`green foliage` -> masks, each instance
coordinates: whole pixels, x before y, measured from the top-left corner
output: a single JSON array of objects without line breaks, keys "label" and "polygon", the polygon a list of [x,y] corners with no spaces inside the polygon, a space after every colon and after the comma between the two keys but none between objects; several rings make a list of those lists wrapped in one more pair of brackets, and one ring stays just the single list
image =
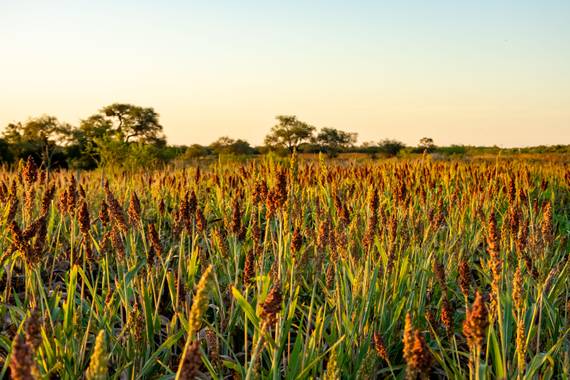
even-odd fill
[{"label": "green foliage", "polygon": [[357,137],[357,133],[351,133],[332,128],[322,128],[315,139],[318,145],[319,144],[321,149],[325,151],[329,157],[335,157],[341,150],[349,147],[356,143]]},{"label": "green foliage", "polygon": [[159,122],[159,115],[155,112],[153,108],[148,108],[127,104],[115,103],[101,109],[96,117],[103,119],[98,120],[95,127],[100,129],[103,125],[107,130],[106,135],[112,134],[115,139],[122,141],[126,143],[133,142],[156,144],[164,140],[162,132],[163,128]]},{"label": "green foliage", "polygon": [[16,159],[26,159],[30,156],[39,162],[43,162],[48,167],[56,166],[61,167],[66,165],[64,151],[64,147],[70,144],[71,138],[71,126],[67,124],[59,122],[56,117],[44,115],[44,116],[29,119],[24,123],[13,123],[8,125],[4,131],[3,136],[5,143],[9,144],[10,154]]},{"label": "green foliage", "polygon": [[123,141],[106,138],[95,140],[96,146],[96,152],[99,159],[99,166],[106,167],[112,166],[130,170],[135,170],[141,168],[148,168],[146,169],[156,168],[167,161],[168,157],[164,154],[168,152],[163,147],[151,144],[135,143],[128,143]]},{"label": "green foliage", "polygon": [[185,152],[182,157],[185,159],[194,159],[196,158],[205,157],[213,154],[212,150],[207,147],[198,144],[194,144],[186,148]]},{"label": "green foliage", "polygon": [[397,140],[388,139],[384,139],[378,143],[378,150],[383,154],[389,157],[397,156],[400,151],[406,147],[405,144]]},{"label": "green foliage", "polygon": [[255,153],[255,151],[250,145],[247,141],[239,139],[237,140],[227,137],[221,137],[209,146],[210,151],[211,151],[218,155],[249,155]]},{"label": "green foliage", "polygon": [[11,147],[10,143],[9,143],[4,139],[0,138],[0,164],[6,163],[9,164],[13,162],[14,160],[14,156]]},{"label": "green foliage", "polygon": [[410,154],[436,153],[438,158],[447,158],[451,156],[471,157],[501,155],[506,156],[551,154],[563,157],[570,153],[570,145],[543,146],[518,148],[481,147],[457,145],[436,147],[432,138],[422,138],[418,147],[408,148],[398,140],[384,139],[377,143],[370,142],[355,146],[357,134],[324,127],[315,135],[316,128],[291,116],[280,115],[276,117],[277,123],[266,137],[264,146],[252,147],[246,140],[222,137],[207,146],[196,144],[189,146],[167,146],[158,114],[153,108],[121,103],[116,103],[102,108],[96,113],[82,120],[77,128],[59,121],[55,117],[46,115],[30,119],[25,122],[11,123],[5,127],[0,139],[0,164],[9,164],[32,157],[38,163],[49,168],[67,168],[79,170],[92,170],[106,165],[131,170],[142,167],[150,168],[159,167],[166,163],[175,161],[179,164],[187,164],[199,160],[212,161],[218,156],[224,156],[224,161],[273,152],[285,158],[295,150],[306,155],[324,152],[331,158],[346,153],[364,153],[373,158],[398,156],[404,157]]},{"label": "green foliage", "polygon": [[315,127],[299,120],[294,116],[280,115],[275,118],[279,122],[271,128],[270,132],[265,139],[265,144],[273,148],[285,148],[292,152],[301,143],[311,139],[315,130]]},{"label": "green foliage", "polygon": [[421,138],[418,145],[418,149],[424,152],[433,152],[436,147],[436,146],[433,139],[428,137],[425,137]]},{"label": "green foliage", "polygon": [[[127,171],[118,168],[80,172],[63,171],[50,174],[50,182],[19,179],[36,177],[0,168],[0,378],[11,378],[10,362],[17,359],[11,342],[16,335],[26,336],[27,362],[34,365],[40,378],[174,379],[181,361],[200,373],[197,378],[304,379],[404,378],[408,373],[403,341],[406,313],[426,344],[413,348],[432,358],[428,378],[567,378],[569,325],[569,266],[570,190],[566,164],[554,161],[496,160],[451,160],[435,162],[429,159],[365,161],[346,165],[337,160],[306,162],[296,154],[288,160],[273,153],[243,164],[221,157],[214,165],[197,168]],[[488,329],[484,331],[481,351],[470,350],[463,329],[467,308],[472,307],[475,291],[488,293]],[[490,259],[491,212],[495,214],[496,246],[501,267],[499,284],[494,291]],[[198,290],[199,279],[210,264],[213,269],[207,298]],[[128,154],[146,156],[145,150],[156,146],[115,141],[120,147],[139,150]],[[52,185],[59,200],[43,204],[44,195]],[[464,294],[461,262],[466,264],[469,280]],[[518,305],[513,277],[520,272]],[[383,355],[377,349],[375,335],[382,337]],[[191,313],[193,302],[202,305],[200,313]],[[517,340],[517,323],[521,322],[523,337]],[[521,362],[517,344],[525,345]],[[279,289],[280,296],[271,298],[272,289]],[[496,308],[491,311],[491,297],[496,297]],[[187,342],[198,342],[189,352]],[[34,325],[33,307],[39,316]]]},{"label": "green foliage", "polygon": [[450,155],[463,156],[467,153],[467,149],[465,146],[461,145],[452,145],[448,147],[439,147],[435,150],[436,152],[450,156]]}]

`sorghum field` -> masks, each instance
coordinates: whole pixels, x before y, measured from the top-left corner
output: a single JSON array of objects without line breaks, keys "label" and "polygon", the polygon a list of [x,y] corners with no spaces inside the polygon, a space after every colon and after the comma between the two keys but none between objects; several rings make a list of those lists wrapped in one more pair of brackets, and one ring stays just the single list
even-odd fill
[{"label": "sorghum field", "polygon": [[262,158],[244,163],[216,163],[202,167],[133,173],[107,171],[46,173],[29,160],[13,171],[0,171],[0,376],[4,378],[119,379],[225,378],[246,379],[370,379],[377,378],[568,379],[570,375],[570,289],[568,257],[570,250],[570,168],[559,160],[507,160],[437,161],[427,158],[351,162],[299,159],[295,156],[290,159]]}]

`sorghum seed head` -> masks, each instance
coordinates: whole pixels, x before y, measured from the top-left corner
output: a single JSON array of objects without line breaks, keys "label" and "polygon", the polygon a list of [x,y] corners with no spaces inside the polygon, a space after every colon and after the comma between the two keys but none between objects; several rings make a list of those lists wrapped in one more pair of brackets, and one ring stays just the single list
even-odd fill
[{"label": "sorghum seed head", "polygon": [[10,375],[13,380],[35,380],[34,371],[34,353],[32,347],[29,345],[21,334],[17,334],[14,339],[12,347],[12,352],[10,362]]},{"label": "sorghum seed head", "polygon": [[489,317],[486,305],[482,295],[478,291],[476,294],[475,300],[471,308],[467,310],[466,317],[463,326],[463,331],[468,343],[470,347],[481,347],[486,336],[486,330],[489,324]]},{"label": "sorghum seed head", "polygon": [[376,351],[378,356],[384,360],[387,361],[389,360],[387,351],[383,340],[381,336],[377,331],[373,335],[373,340],[375,351]]},{"label": "sorghum seed head", "polygon": [[278,285],[274,285],[263,303],[261,307],[261,311],[260,316],[266,325],[270,326],[274,325],[277,321],[277,315],[281,310],[282,296],[280,287]]},{"label": "sorghum seed head", "polygon": [[107,352],[105,346],[105,334],[104,330],[100,330],[96,338],[93,353],[92,353],[89,366],[86,372],[86,380],[106,380],[108,377],[108,359]]}]

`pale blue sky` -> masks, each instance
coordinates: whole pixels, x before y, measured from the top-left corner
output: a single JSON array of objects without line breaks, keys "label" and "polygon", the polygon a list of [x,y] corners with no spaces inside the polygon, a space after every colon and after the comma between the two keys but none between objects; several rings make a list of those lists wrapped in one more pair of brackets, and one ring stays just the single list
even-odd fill
[{"label": "pale blue sky", "polygon": [[276,114],[292,114],[319,127],[329,126],[359,133],[359,142],[393,137],[414,145],[422,136],[431,136],[440,144],[460,143],[511,146],[570,143],[570,1],[286,1],[60,1],[0,0],[0,125],[47,113],[74,124],[103,106],[118,101],[153,107],[159,112],[170,144],[208,143],[223,135],[244,138],[254,144],[261,143]]}]

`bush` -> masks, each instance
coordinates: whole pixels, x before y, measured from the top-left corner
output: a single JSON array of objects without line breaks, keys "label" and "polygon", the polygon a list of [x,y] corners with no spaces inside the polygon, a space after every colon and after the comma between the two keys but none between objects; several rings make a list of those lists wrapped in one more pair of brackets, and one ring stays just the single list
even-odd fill
[{"label": "bush", "polygon": [[380,153],[382,153],[387,156],[390,157],[396,156],[401,150],[405,148],[405,144],[399,141],[395,140],[387,139],[383,139],[385,140],[380,141],[378,145],[378,149]]},{"label": "bush", "polygon": [[462,145],[452,145],[448,147],[440,147],[436,149],[436,152],[441,154],[448,155],[465,155],[467,151],[466,147]]}]

